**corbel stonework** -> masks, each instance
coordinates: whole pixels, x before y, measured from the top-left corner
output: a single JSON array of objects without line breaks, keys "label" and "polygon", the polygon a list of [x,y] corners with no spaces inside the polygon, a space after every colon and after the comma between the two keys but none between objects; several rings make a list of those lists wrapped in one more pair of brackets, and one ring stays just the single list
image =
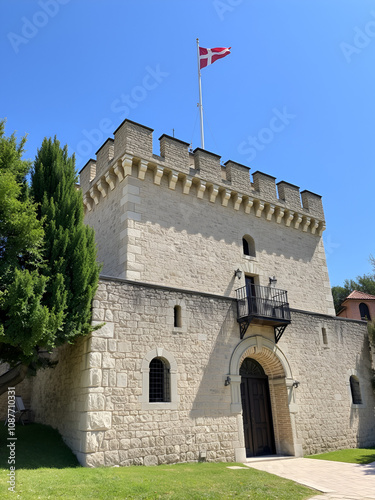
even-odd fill
[{"label": "corbel stonework", "polygon": [[183,194],[189,194],[192,183],[192,178],[188,177],[184,177],[186,178],[183,181]]},{"label": "corbel stonework", "polygon": [[97,183],[97,187],[101,194],[102,194],[103,198],[106,197],[108,189],[108,185],[104,179],[105,178],[100,178]]},{"label": "corbel stonework", "polygon": [[[211,203],[215,203],[217,196],[221,195],[221,202],[222,206],[227,207],[230,198],[232,197],[234,210],[238,211],[243,201],[245,213],[249,214],[252,206],[256,217],[261,217],[262,212],[265,211],[265,219],[271,222],[273,214],[278,225],[283,219],[287,227],[291,226],[292,222],[295,229],[301,228],[303,232],[311,231],[311,234],[316,234],[321,236],[326,227],[324,221],[320,221],[286,208],[256,199],[251,198],[246,194],[241,194],[229,188],[209,183],[198,178],[196,182],[197,188],[196,196],[200,199],[202,199],[206,190],[208,193],[208,198]],[[109,187],[112,191],[116,186],[116,176],[120,182],[128,175],[132,174],[133,157],[126,153],[121,159],[117,161],[109,171],[84,195],[83,202],[88,211],[92,211],[94,204],[99,204],[100,194],[104,197],[108,194]],[[189,194],[193,182],[193,178],[173,170],[168,170],[168,185],[171,190],[175,190],[179,177],[182,181],[182,190],[183,194]],[[163,166],[157,165],[154,171],[154,183],[159,186],[165,170]],[[148,167],[148,161],[140,160],[138,170],[138,179],[144,180]]]},{"label": "corbel stonework", "polygon": [[276,223],[280,224],[282,219],[283,219],[285,212],[284,208],[280,207],[276,207],[275,214]]},{"label": "corbel stonework", "polygon": [[275,205],[271,204],[267,204],[269,205],[266,205],[266,209],[265,214],[266,214],[266,218],[269,222],[272,218],[273,213],[274,215],[275,209]]},{"label": "corbel stonework", "polygon": [[175,190],[176,184],[178,180],[178,172],[174,171],[172,171],[169,176],[169,189],[174,190]]},{"label": "corbel stonework", "polygon": [[219,187],[216,185],[212,185],[210,188],[210,195],[209,200],[211,203],[215,203],[217,195],[218,195],[219,191]]},{"label": "corbel stonework", "polygon": [[109,186],[112,191],[115,187],[116,177],[112,172],[108,171],[105,175],[105,180]]},{"label": "corbel stonework", "polygon": [[159,185],[160,185],[164,170],[164,168],[160,166],[157,166],[154,172],[154,184]]},{"label": "corbel stonework", "polygon": [[309,217],[303,217],[302,230],[303,232],[307,232],[307,230],[311,223],[311,218]]},{"label": "corbel stonework", "polygon": [[197,187],[197,197],[200,199],[202,199],[205,191],[206,189],[206,182],[201,180],[200,179],[199,184]]},{"label": "corbel stonework", "polygon": [[224,189],[222,192],[222,206],[226,207],[231,196],[231,191],[227,189]]},{"label": "corbel stonework", "polygon": [[90,192],[90,196],[94,201],[96,205],[99,203],[99,199],[100,193],[96,187],[97,186],[94,186],[90,189],[89,194]]},{"label": "corbel stonework", "polygon": [[317,229],[318,229],[319,225],[319,222],[315,220],[313,220],[310,226],[311,230],[311,233],[314,234],[315,234]]},{"label": "corbel stonework", "polygon": [[[132,156],[127,154],[122,157],[122,165],[124,173],[124,177],[131,175],[132,171]],[[147,166],[146,164],[146,168],[147,170]]]},{"label": "corbel stonework", "polygon": [[83,197],[83,202],[86,208],[90,211],[92,210],[92,201],[93,201],[90,196],[86,193]]},{"label": "corbel stonework", "polygon": [[114,167],[114,172],[117,177],[120,183],[124,178],[124,171],[121,163],[123,163],[119,159]]},{"label": "corbel stonework", "polygon": [[300,224],[302,221],[302,216],[300,214],[296,213],[295,216],[294,224],[294,228],[297,229],[299,228]]},{"label": "corbel stonework", "polygon": [[142,160],[141,159],[139,166],[138,173],[138,177],[140,180],[144,180],[146,172],[147,172],[148,163],[146,161]]},{"label": "corbel stonework", "polygon": [[261,214],[265,207],[265,203],[261,201],[258,200],[256,203],[255,213],[256,217],[261,217]]},{"label": "corbel stonework", "polygon": [[320,221],[319,223],[318,230],[318,235],[321,236],[322,236],[323,231],[326,229],[326,226],[324,221]]},{"label": "corbel stonework", "polygon": [[248,198],[246,202],[245,203],[245,213],[249,214],[254,203],[254,200],[249,198]]},{"label": "corbel stonework", "polygon": [[292,211],[287,210],[286,213],[285,221],[285,225],[288,227],[290,226],[292,221],[294,218],[295,213]]},{"label": "corbel stonework", "polygon": [[234,210],[236,210],[238,211],[242,202],[242,195],[236,194],[234,198]]}]

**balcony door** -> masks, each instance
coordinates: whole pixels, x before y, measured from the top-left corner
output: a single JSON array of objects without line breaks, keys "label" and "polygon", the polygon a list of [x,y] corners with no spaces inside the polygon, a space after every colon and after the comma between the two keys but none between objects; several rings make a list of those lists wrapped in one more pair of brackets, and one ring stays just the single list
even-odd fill
[{"label": "balcony door", "polygon": [[246,288],[247,298],[248,296],[249,302],[248,300],[249,306],[249,314],[256,314],[258,309],[257,307],[256,290],[255,281],[253,276],[245,276]]},{"label": "balcony door", "polygon": [[241,391],[245,444],[247,457],[265,455],[275,454],[275,447],[268,382],[268,378],[260,364],[256,361],[250,358],[245,358],[240,370],[241,380]]}]

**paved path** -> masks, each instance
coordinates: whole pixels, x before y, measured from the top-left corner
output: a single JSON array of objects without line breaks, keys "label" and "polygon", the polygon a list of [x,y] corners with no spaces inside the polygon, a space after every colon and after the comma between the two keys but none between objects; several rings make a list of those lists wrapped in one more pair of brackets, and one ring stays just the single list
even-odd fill
[{"label": "paved path", "polygon": [[286,460],[257,461],[253,461],[243,464],[249,467],[268,472],[297,482],[315,489],[326,494],[324,495],[314,496],[309,500],[318,499],[322,500],[331,499],[364,500],[375,499],[375,462],[366,465],[362,465],[312,459],[302,458],[294,458]]}]

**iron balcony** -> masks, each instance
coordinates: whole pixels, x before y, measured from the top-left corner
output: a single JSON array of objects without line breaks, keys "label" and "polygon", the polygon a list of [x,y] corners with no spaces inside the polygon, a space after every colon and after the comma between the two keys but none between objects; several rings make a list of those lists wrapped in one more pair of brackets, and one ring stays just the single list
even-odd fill
[{"label": "iron balcony", "polygon": [[247,285],[236,290],[237,306],[237,320],[240,324],[240,337],[242,339],[250,323],[273,326],[275,333],[276,344],[281,337],[286,327],[291,321],[290,310],[287,295],[287,291],[278,289],[271,286],[262,286],[249,283]]}]

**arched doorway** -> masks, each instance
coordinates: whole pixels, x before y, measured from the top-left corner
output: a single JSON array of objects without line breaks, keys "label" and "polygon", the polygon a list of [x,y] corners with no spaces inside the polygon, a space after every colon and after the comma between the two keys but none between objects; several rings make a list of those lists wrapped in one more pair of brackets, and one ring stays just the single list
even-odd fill
[{"label": "arched doorway", "polygon": [[243,414],[244,435],[246,452],[246,457],[275,454],[275,442],[273,428],[268,378],[261,365],[254,359],[248,357],[243,360],[240,368],[241,382],[241,395]]},{"label": "arched doorway", "polygon": [[258,363],[268,378],[268,385],[271,404],[272,418],[272,426],[274,437],[275,453],[279,455],[286,455],[303,456],[302,446],[296,432],[295,416],[298,412],[298,405],[295,398],[294,378],[288,361],[285,355],[272,340],[258,335],[243,338],[235,348],[230,359],[228,376],[230,377],[231,397],[231,412],[237,415],[239,438],[238,446],[235,450],[236,461],[244,461],[246,457],[246,451],[243,420],[243,405],[241,395],[241,385],[242,377],[239,371],[245,359],[250,358]]}]

